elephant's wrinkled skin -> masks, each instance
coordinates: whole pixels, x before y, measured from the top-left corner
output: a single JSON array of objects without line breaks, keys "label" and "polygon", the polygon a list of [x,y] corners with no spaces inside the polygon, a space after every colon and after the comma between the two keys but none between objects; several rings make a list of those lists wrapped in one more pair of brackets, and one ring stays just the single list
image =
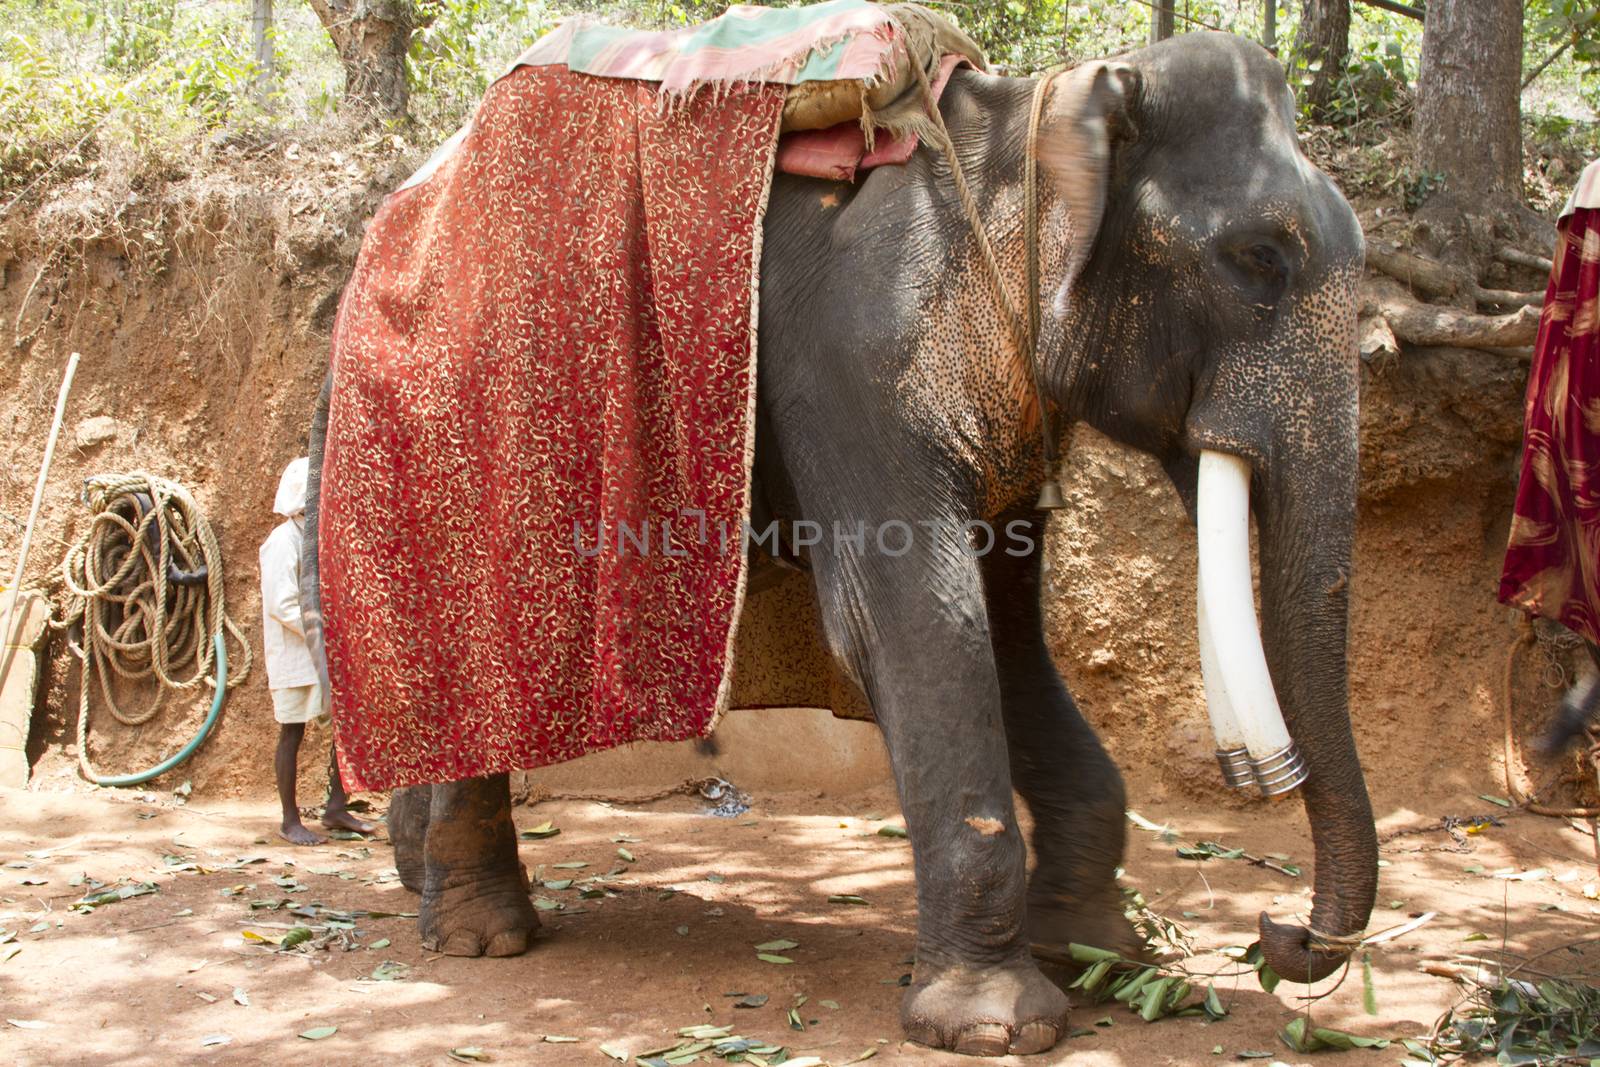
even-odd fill
[{"label": "elephant's wrinkled skin", "polygon": [[[915,978],[902,1007],[907,1034],[925,1044],[987,1055],[1048,1049],[1063,1033],[1068,1001],[1036,968],[1029,946],[1081,942],[1135,950],[1113,880],[1123,847],[1123,783],[1053,668],[1041,628],[1039,555],[971,554],[959,524],[979,518],[1041,538],[1039,436],[1028,371],[1008,338],[941,153],[924,146],[907,166],[878,168],[857,186],[778,176],[764,226],[756,490],[772,514],[847,529],[903,520],[918,532],[909,551],[897,555],[825,536],[809,557],[831,649],[868,695],[887,742],[913,848],[919,907]],[[1335,936],[1363,929],[1376,891],[1376,839],[1347,713],[1346,620],[1355,493],[1357,379],[1354,286],[1362,255],[1360,228],[1338,190],[1297,151],[1293,102],[1279,65],[1259,47],[1228,35],[1192,34],[1059,78],[1047,98],[1041,134],[1042,373],[1060,425],[1079,419],[1162,460],[1192,512],[1199,450],[1233,452],[1253,464],[1267,658],[1289,726],[1311,769],[1304,791],[1316,847],[1315,929]],[[398,865],[422,890],[423,937],[448,952],[517,952],[536,925],[520,883],[504,777],[431,787],[431,796],[397,797]],[[1025,135],[1033,83],[965,71],[954,76],[941,106],[1014,293],[1022,289],[1021,198]],[[1263,922],[1264,951],[1281,976],[1304,982],[1328,973],[1340,958],[1310,950],[1306,930]],[[1032,876],[1013,807],[1014,788],[1034,813]],[[1075,256],[1086,263],[1075,285],[1065,286]]]}]

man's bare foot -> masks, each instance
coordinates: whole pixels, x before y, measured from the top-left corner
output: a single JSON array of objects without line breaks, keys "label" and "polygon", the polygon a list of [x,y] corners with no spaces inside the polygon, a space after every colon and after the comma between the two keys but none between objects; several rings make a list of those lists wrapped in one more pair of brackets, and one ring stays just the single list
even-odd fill
[{"label": "man's bare foot", "polygon": [[286,823],[280,827],[279,836],[289,843],[301,846],[312,846],[322,844],[325,839],[306,828],[301,822],[297,821],[292,824]]},{"label": "man's bare foot", "polygon": [[376,825],[360,819],[345,809],[330,809],[326,810],[321,820],[321,824],[328,829],[339,829],[348,830],[363,834],[372,834],[376,829]]}]

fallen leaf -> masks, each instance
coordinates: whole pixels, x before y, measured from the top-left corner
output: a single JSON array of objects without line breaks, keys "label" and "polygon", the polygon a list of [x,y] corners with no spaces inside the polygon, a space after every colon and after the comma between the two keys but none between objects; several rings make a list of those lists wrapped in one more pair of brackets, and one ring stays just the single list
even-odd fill
[{"label": "fallen leaf", "polygon": [[852,894],[835,894],[828,897],[828,903],[839,904],[868,906],[869,902],[866,899],[858,895]]},{"label": "fallen leaf", "polygon": [[628,1053],[624,1050],[615,1045],[609,1044],[600,1044],[599,1049],[602,1053],[619,1062],[627,1063],[629,1057]]},{"label": "fallen leaf", "polygon": [[370,949],[375,950],[385,948],[390,946],[391,940],[387,938],[382,938],[366,946]]},{"label": "fallen leaf", "polygon": [[232,998],[236,1004],[247,1007],[250,1006],[250,1000],[247,991],[241,987],[235,987],[232,994]]},{"label": "fallen leaf", "polygon": [[300,1032],[298,1036],[304,1039],[315,1041],[324,1039],[333,1035],[338,1031],[338,1026],[320,1026]]},{"label": "fallen leaf", "polygon": [[635,855],[625,847],[619,846],[616,853],[620,858],[627,862],[635,862]]},{"label": "fallen leaf", "polygon": [[733,1004],[735,1008],[744,1008],[751,1009],[763,1007],[767,1004],[770,998],[768,994],[747,994]]},{"label": "fallen leaf", "polygon": [[907,838],[908,834],[905,828],[897,825],[886,825],[879,828],[876,832],[877,836],[889,838]]},{"label": "fallen leaf", "polygon": [[371,979],[377,981],[395,981],[403,979],[409,971],[409,965],[402,962],[384,960],[371,974]]},{"label": "fallen leaf", "polygon": [[449,1049],[448,1055],[453,1059],[463,1062],[488,1062],[492,1060],[491,1055],[484,1049],[477,1047],[461,1047]]},{"label": "fallen leaf", "polygon": [[549,820],[533,828],[521,831],[519,836],[526,839],[541,839],[555,836],[561,832]]},{"label": "fallen leaf", "polygon": [[1505,808],[1511,808],[1513,803],[1509,800],[1495,795],[1485,794],[1479,794],[1478,798]]},{"label": "fallen leaf", "polygon": [[787,950],[799,947],[799,943],[793,940],[785,939],[779,939],[758,944],[753,947],[759,952],[770,952]]},{"label": "fallen leaf", "polygon": [[13,1026],[22,1029],[38,1030],[48,1028],[50,1024],[46,1022],[34,1020],[26,1020],[9,1018],[5,1021]]},{"label": "fallen leaf", "polygon": [[779,955],[767,953],[759,953],[757,958],[762,961],[773,964],[792,964],[794,961],[790,958]]},{"label": "fallen leaf", "polygon": [[233,1038],[230,1035],[218,1033],[219,1034],[212,1034],[202,1038],[200,1043],[202,1047],[219,1046],[230,1044]]},{"label": "fallen leaf", "polygon": [[542,1041],[553,1044],[578,1043],[581,1038],[560,1035],[543,1035]]}]

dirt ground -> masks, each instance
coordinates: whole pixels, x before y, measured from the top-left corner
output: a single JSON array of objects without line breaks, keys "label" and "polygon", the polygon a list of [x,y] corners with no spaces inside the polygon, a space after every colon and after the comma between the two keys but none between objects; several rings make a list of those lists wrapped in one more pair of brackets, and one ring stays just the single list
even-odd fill
[{"label": "dirt ground", "polygon": [[[545,930],[529,954],[510,960],[462,960],[421,951],[412,918],[361,918],[331,941],[282,950],[247,936],[281,937],[296,922],[323,936],[319,911],[415,912],[417,898],[397,884],[387,841],[338,841],[303,850],[277,842],[269,804],[195,800],[178,807],[169,795],[0,793],[0,925],[18,936],[0,949],[0,1046],[11,1064],[258,1062],[446,1064],[450,1049],[480,1048],[496,1062],[562,1065],[607,1063],[601,1044],[632,1054],[673,1043],[677,1028],[709,1023],[839,1065],[870,1051],[883,1063],[950,1064],[969,1062],[901,1042],[897,1011],[915,924],[908,845],[875,832],[898,821],[890,790],[842,796],[762,795],[743,817],[711,818],[685,797],[641,807],[554,801],[516,809],[520,829],[551,822],[560,834],[522,843],[521,856],[536,879],[578,883],[537,893],[561,909],[540,911]],[[1494,814],[1504,822],[1459,843],[1438,829],[1396,836],[1385,846],[1376,929],[1431,910],[1438,915],[1416,932],[1373,952],[1378,1015],[1366,1016],[1358,977],[1308,1007],[1287,983],[1269,996],[1250,974],[1213,980],[1230,1015],[1217,1023],[1175,1018],[1148,1025],[1119,1004],[1075,1006],[1071,1026],[1090,1031],[1039,1057],[1002,1059],[1001,1063],[1141,1065],[1226,1062],[1260,1050],[1283,1062],[1395,1063],[1399,1048],[1306,1056],[1288,1052],[1275,1034],[1298,1014],[1352,1033],[1395,1038],[1422,1035],[1461,994],[1455,983],[1420,972],[1423,963],[1558,950],[1559,966],[1596,970],[1596,858],[1591,838],[1555,820],[1504,812],[1469,793],[1442,792],[1425,810],[1391,812],[1379,825],[1384,834],[1435,825],[1440,815]],[[1135,791],[1135,811],[1178,834],[1178,843],[1131,826],[1125,881],[1190,929],[1201,954],[1184,963],[1195,974],[1239,969],[1213,949],[1251,942],[1258,909],[1282,916],[1305,907],[1308,883],[1235,860],[1180,860],[1174,844],[1211,839],[1260,856],[1303,838],[1296,808],[1218,811],[1214,804],[1148,803]],[[111,885],[149,883],[157,890],[79,913],[69,906],[86,894],[83,877]],[[604,899],[581,899],[582,879],[619,869]],[[755,945],[791,939],[787,965],[758,961]],[[735,1008],[732,993],[769,997],[761,1008]],[[326,1026],[338,1031],[316,1042],[296,1035]],[[859,894],[867,906],[828,903],[839,894]],[[804,1032],[792,1030],[787,1013],[797,1005]],[[251,907],[261,900],[310,913]]]}]

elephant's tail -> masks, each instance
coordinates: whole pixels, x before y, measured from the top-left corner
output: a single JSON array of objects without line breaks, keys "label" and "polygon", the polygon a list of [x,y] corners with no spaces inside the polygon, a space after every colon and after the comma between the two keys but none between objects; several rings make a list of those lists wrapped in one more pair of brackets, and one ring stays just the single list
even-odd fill
[{"label": "elephant's tail", "polygon": [[321,599],[319,562],[319,519],[322,475],[327,434],[332,383],[331,368],[325,376],[313,413],[310,435],[305,527],[300,568],[302,616],[306,641],[319,675],[326,710],[331,693],[329,681]]}]

